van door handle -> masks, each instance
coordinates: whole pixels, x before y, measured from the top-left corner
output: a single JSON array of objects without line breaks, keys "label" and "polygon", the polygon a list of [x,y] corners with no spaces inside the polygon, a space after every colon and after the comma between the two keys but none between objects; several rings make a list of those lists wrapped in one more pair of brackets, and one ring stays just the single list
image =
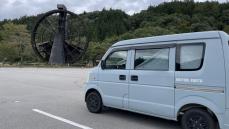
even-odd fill
[{"label": "van door handle", "polygon": [[136,75],[131,75],[131,81],[138,81],[138,76]]},{"label": "van door handle", "polygon": [[126,80],[126,75],[119,75],[119,80]]}]

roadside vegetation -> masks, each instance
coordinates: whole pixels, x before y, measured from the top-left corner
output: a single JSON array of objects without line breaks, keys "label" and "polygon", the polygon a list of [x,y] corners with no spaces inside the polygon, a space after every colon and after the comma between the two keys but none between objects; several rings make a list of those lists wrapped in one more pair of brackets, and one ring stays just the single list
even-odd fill
[{"label": "roadside vegetation", "polygon": [[[170,2],[166,2],[156,6],[151,6],[147,9],[131,16],[120,10],[114,10],[112,9],[92,12],[80,14],[80,16],[86,23],[90,41],[88,50],[82,59],[74,65],[83,65],[90,64],[95,65],[97,60],[99,60],[109,47],[114,43],[120,40],[150,36],[179,33],[203,31],[214,30],[222,30],[229,33],[229,3],[220,3],[212,1],[200,2],[195,2],[192,0],[178,1],[177,0]],[[30,37],[32,29],[37,19],[40,15],[35,16],[24,16],[18,19],[6,20],[0,21],[0,64],[26,64],[30,63],[35,64],[45,64],[44,62],[40,61],[34,53],[30,44]]]}]

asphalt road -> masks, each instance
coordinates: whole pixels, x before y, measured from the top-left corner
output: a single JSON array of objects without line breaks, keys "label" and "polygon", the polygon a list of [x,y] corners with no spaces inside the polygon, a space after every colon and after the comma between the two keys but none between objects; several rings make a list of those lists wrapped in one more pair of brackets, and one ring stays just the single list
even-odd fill
[{"label": "asphalt road", "polygon": [[60,69],[48,68],[0,68],[0,129],[180,129],[178,123],[157,118],[124,111],[112,109],[104,111],[102,114],[93,114],[88,112],[85,105],[83,95],[83,85],[86,79],[89,69],[71,68]]}]

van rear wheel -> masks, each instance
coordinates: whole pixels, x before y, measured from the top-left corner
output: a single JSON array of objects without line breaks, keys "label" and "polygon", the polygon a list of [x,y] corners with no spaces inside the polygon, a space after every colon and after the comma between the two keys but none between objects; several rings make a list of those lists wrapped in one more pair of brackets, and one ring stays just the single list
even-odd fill
[{"label": "van rear wheel", "polygon": [[101,97],[99,93],[94,91],[90,93],[86,96],[86,104],[89,111],[93,113],[100,113],[102,110],[103,106]]},{"label": "van rear wheel", "polygon": [[213,117],[206,111],[201,109],[191,109],[187,111],[186,111],[184,115],[183,115],[181,120],[182,128],[183,129],[216,129],[216,122],[215,122]]}]

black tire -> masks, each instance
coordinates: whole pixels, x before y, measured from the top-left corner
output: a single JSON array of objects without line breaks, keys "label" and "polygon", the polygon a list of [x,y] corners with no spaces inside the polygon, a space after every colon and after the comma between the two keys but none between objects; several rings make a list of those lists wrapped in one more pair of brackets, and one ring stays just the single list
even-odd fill
[{"label": "black tire", "polygon": [[89,111],[93,113],[100,113],[102,111],[103,107],[103,105],[101,97],[99,93],[95,91],[88,93],[88,95],[86,97],[86,104]]},{"label": "black tire", "polygon": [[182,117],[181,121],[182,129],[216,129],[216,122],[214,118],[206,111],[201,109],[191,109],[187,111],[186,111]]}]

